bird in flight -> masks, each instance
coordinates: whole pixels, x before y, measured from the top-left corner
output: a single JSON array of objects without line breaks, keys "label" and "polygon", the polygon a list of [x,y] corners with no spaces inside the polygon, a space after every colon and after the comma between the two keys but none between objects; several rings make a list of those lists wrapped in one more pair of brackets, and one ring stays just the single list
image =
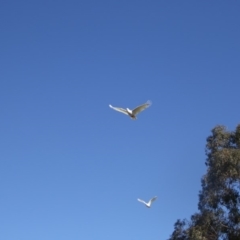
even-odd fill
[{"label": "bird in flight", "polygon": [[150,208],[152,203],[157,199],[157,196],[153,197],[153,198],[149,200],[150,201],[146,203],[146,202],[140,199],[137,199],[138,201],[144,204],[145,204],[146,207]]},{"label": "bird in flight", "polygon": [[109,105],[109,107],[117,111],[127,115],[131,117],[130,118],[135,120],[138,118],[135,116],[147,108],[152,104],[151,101],[148,100],[146,103],[139,106],[132,110],[128,109],[129,108],[123,109],[125,108],[114,107],[111,105]]}]

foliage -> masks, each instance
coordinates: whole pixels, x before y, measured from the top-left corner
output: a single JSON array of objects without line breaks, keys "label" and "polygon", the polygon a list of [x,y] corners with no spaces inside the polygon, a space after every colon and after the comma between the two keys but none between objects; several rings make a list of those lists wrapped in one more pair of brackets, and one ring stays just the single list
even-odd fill
[{"label": "foliage", "polygon": [[228,132],[224,126],[217,126],[212,130],[212,134],[207,138],[206,149],[207,158],[205,163],[207,167],[207,173],[201,178],[202,188],[199,194],[199,202],[198,206],[199,212],[192,215],[190,220],[177,220],[174,226],[174,230],[169,240],[240,240],[240,126],[239,124],[234,132]]}]

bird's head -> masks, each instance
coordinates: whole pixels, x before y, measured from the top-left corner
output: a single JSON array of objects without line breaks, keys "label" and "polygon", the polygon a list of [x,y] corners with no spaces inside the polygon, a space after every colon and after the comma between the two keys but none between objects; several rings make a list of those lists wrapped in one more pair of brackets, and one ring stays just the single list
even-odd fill
[{"label": "bird's head", "polygon": [[132,114],[132,110],[131,110],[128,108],[126,108],[127,112],[130,114]]}]

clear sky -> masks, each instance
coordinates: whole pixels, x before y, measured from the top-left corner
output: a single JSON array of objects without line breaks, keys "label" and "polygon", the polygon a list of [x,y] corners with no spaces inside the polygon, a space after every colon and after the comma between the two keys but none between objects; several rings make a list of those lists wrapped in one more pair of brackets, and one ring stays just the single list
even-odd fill
[{"label": "clear sky", "polygon": [[[59,0],[23,1],[9,0],[0,2],[0,107],[1,111],[0,126],[0,238],[4,240],[114,240],[158,240],[167,239],[173,231],[173,226],[177,219],[189,218],[197,209],[198,195],[201,185],[200,180],[205,171],[205,144],[212,128],[218,124],[226,125],[229,130],[234,130],[240,119],[240,1],[191,1],[111,0],[93,1]],[[109,108],[109,104],[120,107],[133,108],[151,99],[152,106],[140,114],[136,121]],[[147,200],[154,196],[159,196],[150,209],[138,202],[137,197]]]}]

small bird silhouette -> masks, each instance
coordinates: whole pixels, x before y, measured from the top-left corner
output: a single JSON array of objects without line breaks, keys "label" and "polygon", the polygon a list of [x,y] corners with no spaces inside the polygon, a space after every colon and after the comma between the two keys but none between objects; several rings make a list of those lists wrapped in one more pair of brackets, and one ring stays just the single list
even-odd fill
[{"label": "small bird silhouette", "polygon": [[152,200],[151,198],[147,204],[145,201],[144,201],[140,199],[137,199],[138,201],[144,204],[145,204],[146,207],[150,208],[152,203],[157,199],[157,196],[153,197]]},{"label": "small bird silhouette", "polygon": [[152,104],[151,101],[148,100],[146,103],[139,106],[132,110],[131,110],[127,108],[126,109],[117,107],[113,107],[112,105],[109,105],[109,107],[117,111],[127,115],[131,117],[131,119],[137,120],[136,119],[138,118],[135,116],[147,108]]}]

